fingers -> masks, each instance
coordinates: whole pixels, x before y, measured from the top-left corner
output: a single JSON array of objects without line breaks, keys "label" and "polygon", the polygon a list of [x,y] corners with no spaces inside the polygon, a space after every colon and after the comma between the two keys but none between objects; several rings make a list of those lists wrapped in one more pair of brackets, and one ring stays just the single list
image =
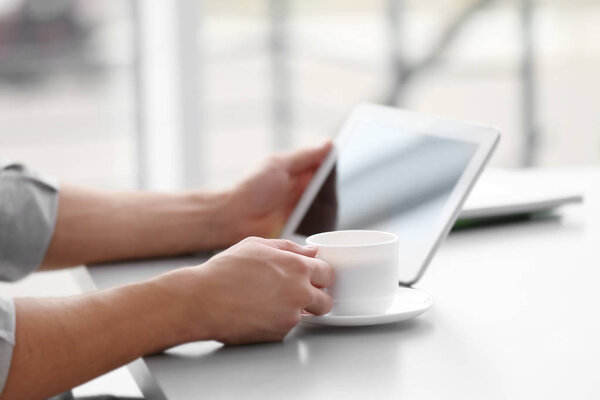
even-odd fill
[{"label": "fingers", "polygon": [[292,174],[300,173],[308,169],[313,169],[317,167],[331,150],[332,148],[332,143],[329,141],[320,146],[315,148],[311,148],[290,153],[283,154],[279,156],[280,161],[283,163],[285,168]]},{"label": "fingers", "polygon": [[296,243],[290,240],[282,239],[273,239],[253,238],[256,240],[266,245],[275,249],[286,251],[301,255],[308,257],[315,257],[317,252],[317,248],[313,246],[303,246]]},{"label": "fingers", "polygon": [[318,248],[311,246],[302,246],[290,240],[278,239],[266,239],[253,237],[242,241],[248,244],[257,246],[256,249],[261,249],[267,252],[256,253],[265,264],[274,266],[281,271],[277,275],[286,289],[282,294],[299,310],[305,310],[315,315],[322,315],[328,313],[332,306],[332,301],[329,295],[321,289],[331,286],[334,280],[334,269],[323,260],[315,258]]},{"label": "fingers", "polygon": [[307,186],[308,186],[317,170],[315,169],[308,169],[300,173],[296,174],[295,173],[291,198],[295,196],[299,198],[304,192]]},{"label": "fingers", "polygon": [[334,270],[330,265],[323,261],[319,259],[310,260],[309,267],[309,278],[312,285],[318,288],[325,288],[331,286],[334,280]]},{"label": "fingers", "polygon": [[289,201],[285,207],[285,215],[287,219],[291,213],[292,213],[298,202],[312,178],[314,176],[315,170],[308,170],[294,176],[294,183],[289,196]]},{"label": "fingers", "polygon": [[330,296],[322,290],[314,288],[312,291],[312,302],[304,308],[305,310],[315,315],[322,315],[326,314],[331,311],[332,305],[332,301]]},{"label": "fingers", "polygon": [[276,249],[290,252],[307,257],[302,259],[295,259],[290,254],[290,258],[286,261],[290,263],[300,263],[308,272],[309,278],[312,285],[318,288],[323,288],[328,287],[333,283],[334,277],[334,270],[329,264],[322,260],[315,258],[317,252],[317,248],[313,246],[302,246],[290,240],[278,239],[274,240],[260,239],[264,244]]}]

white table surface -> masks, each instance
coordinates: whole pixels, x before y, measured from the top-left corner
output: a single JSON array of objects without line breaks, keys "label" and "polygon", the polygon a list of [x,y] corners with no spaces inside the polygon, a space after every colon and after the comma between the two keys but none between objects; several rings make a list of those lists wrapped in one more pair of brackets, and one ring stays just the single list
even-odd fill
[{"label": "white table surface", "polygon": [[[431,293],[436,298],[433,308],[413,321],[377,327],[350,328],[296,327],[282,343],[229,347],[213,342],[199,342],[176,347],[162,354],[147,357],[134,363],[132,370],[147,399],[231,399],[365,399],[600,399],[600,184],[600,169],[575,169],[540,173],[540,179],[550,179],[558,184],[585,186],[585,204],[565,207],[556,217],[452,233],[436,255],[429,271],[418,287]],[[153,260],[89,267],[95,286],[104,288],[153,276],[174,267],[199,263],[204,257]]]}]

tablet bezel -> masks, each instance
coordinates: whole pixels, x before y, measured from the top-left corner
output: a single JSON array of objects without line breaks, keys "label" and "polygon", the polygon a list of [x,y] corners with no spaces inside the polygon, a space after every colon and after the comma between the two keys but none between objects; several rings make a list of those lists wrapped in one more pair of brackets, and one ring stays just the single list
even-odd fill
[{"label": "tablet bezel", "polygon": [[460,140],[478,145],[474,155],[452,191],[443,209],[440,219],[439,232],[423,263],[419,268],[416,276],[408,281],[399,283],[403,286],[412,286],[421,279],[438,247],[445,238],[458,217],[463,204],[477,179],[488,161],[500,138],[500,132],[494,127],[455,120],[369,103],[363,103],[354,107],[349,117],[334,142],[332,149],[322,163],[296,205],[281,233],[282,238],[295,240],[299,238],[295,232],[334,165],[338,154],[342,151],[345,143],[351,136],[354,127],[358,124],[371,122],[424,133],[428,135]]}]

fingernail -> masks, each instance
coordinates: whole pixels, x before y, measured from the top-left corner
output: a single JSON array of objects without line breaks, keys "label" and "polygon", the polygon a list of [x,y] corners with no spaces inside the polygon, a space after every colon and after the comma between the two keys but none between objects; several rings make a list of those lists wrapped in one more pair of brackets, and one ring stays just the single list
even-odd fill
[{"label": "fingernail", "polygon": [[319,249],[316,246],[312,245],[309,245],[305,246],[305,248],[311,251],[316,251]]}]

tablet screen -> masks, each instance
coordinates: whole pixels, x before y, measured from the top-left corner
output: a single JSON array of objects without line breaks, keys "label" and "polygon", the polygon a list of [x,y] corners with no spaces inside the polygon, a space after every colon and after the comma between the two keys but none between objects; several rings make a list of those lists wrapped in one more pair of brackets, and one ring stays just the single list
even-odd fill
[{"label": "tablet screen", "polygon": [[401,265],[410,265],[413,270],[418,269],[423,263],[446,221],[442,220],[446,203],[464,171],[477,151],[478,144],[465,141],[432,135],[425,132],[405,132],[396,127],[364,122],[356,125],[344,143],[339,146],[336,164],[319,191],[297,229],[295,233],[306,236],[324,231],[348,229],[373,229],[393,232],[400,236],[400,249]]}]

